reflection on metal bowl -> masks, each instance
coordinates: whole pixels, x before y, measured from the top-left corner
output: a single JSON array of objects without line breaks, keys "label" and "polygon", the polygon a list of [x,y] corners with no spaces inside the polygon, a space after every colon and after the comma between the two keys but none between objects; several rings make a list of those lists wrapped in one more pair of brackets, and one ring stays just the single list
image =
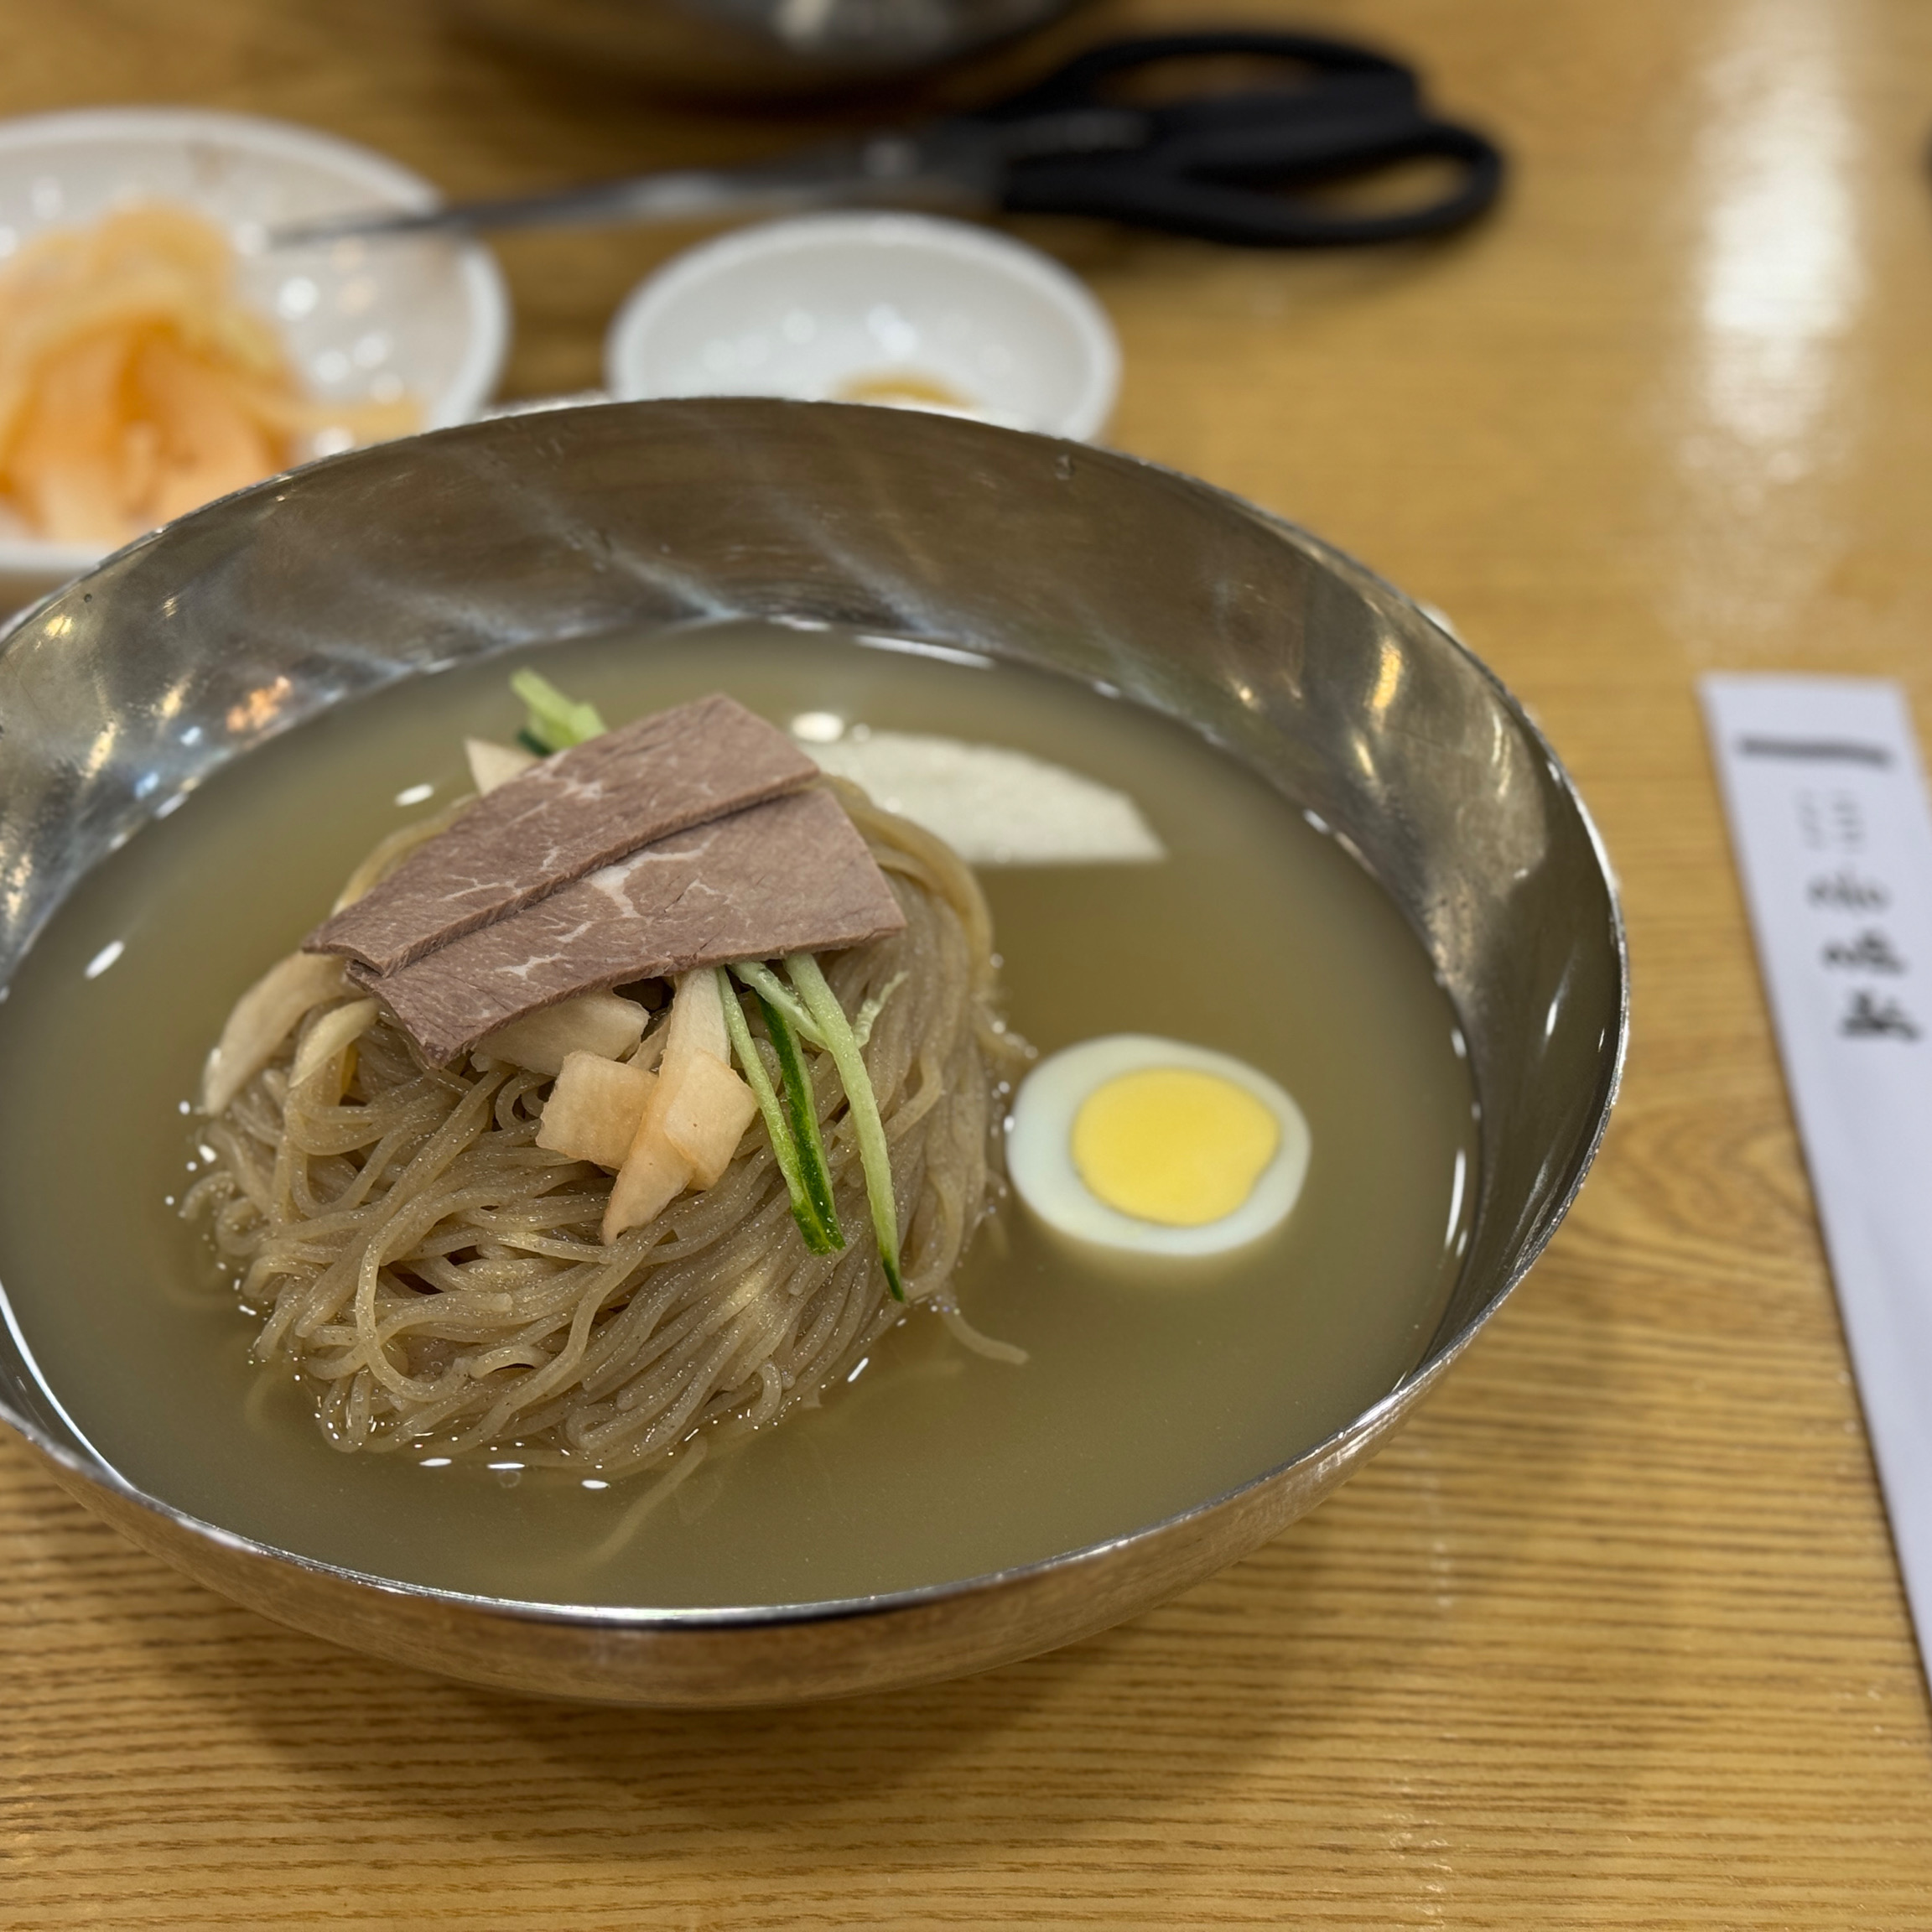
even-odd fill
[{"label": "reflection on metal bowl", "polygon": [[515,0],[445,0],[455,18],[471,29],[605,72],[616,71],[673,91],[740,98],[800,94],[917,73],[1044,26],[1071,11],[1078,0],[551,0],[539,9]]},{"label": "reflection on metal bowl", "polygon": [[[673,1610],[481,1598],[328,1566],[246,1539],[141,1493],[91,1452],[7,1332],[0,1333],[0,1414],[73,1493],[139,1543],[238,1601],[309,1632],[480,1684],[585,1699],[669,1706],[745,1704],[851,1695],[989,1668],[1088,1634],[1158,1602],[1256,1547],[1333,1490],[1415,1406],[1536,1257],[1579,1187],[1607,1120],[1623,1051],[1627,970],[1615,893],[1587,814],[1548,747],[1496,680],[1408,599],[1312,538],[1204,485],[1108,453],[949,418],[840,405],[718,399],[596,407],[486,423],[349,454],[217,503],[132,546],[34,614],[0,648],[0,719],[33,720],[0,740],[0,983],[70,887],[185,790],[273,731],[397,680],[542,640],[733,614],[813,620],[946,642],[1083,679],[1189,724],[1348,839],[1409,919],[1458,1011],[1481,1108],[1481,1192],[1462,1273],[1418,1364],[1333,1436],[1291,1462],[1126,1536],[1010,1571],[835,1603]],[[271,715],[247,699],[271,682],[283,697]]]}]

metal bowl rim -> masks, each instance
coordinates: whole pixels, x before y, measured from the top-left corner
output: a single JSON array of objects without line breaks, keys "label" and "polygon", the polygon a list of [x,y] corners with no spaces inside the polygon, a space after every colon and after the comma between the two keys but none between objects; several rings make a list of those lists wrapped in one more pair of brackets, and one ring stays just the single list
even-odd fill
[{"label": "metal bowl rim", "polygon": [[[491,1596],[411,1582],[313,1558],[222,1528],[138,1488],[104,1459],[95,1464],[49,1439],[32,1420],[18,1415],[0,1397],[0,1420],[75,1478],[107,1491],[221,1550],[350,1586],[475,1612],[504,1622],[667,1633],[776,1628],[886,1615],[995,1592],[1103,1560],[1159,1538],[1267,1488],[1340,1452],[1350,1441],[1370,1434],[1393,1410],[1407,1405],[1417,1384],[1441,1374],[1472,1341],[1487,1312],[1347,1425],[1291,1460],[1167,1517],[1108,1540],[1000,1571],[862,1597],[784,1604],[667,1607],[554,1603]],[[1514,1289],[1519,1274],[1498,1295],[1496,1305]]]}]

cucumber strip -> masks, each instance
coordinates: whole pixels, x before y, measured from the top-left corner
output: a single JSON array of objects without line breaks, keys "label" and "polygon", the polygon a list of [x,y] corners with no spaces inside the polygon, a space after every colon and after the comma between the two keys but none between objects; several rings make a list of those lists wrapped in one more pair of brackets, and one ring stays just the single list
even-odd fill
[{"label": "cucumber strip", "polygon": [[843,1083],[856,1132],[879,1251],[891,1293],[895,1300],[904,1301],[896,1213],[889,1154],[876,1098],[850,1025],[813,956],[798,953],[786,958],[786,969],[807,1008],[824,1035]]},{"label": "cucumber strip", "polygon": [[535,670],[524,667],[512,674],[509,681],[513,693],[523,700],[528,709],[526,743],[533,739],[545,755],[581,743],[603,734],[606,728],[595,705],[573,700]]},{"label": "cucumber strip", "polygon": [[827,1043],[815,1022],[789,986],[765,964],[756,960],[736,963],[730,969],[767,1005],[777,1007],[786,1016],[795,1032],[815,1046],[825,1051]]},{"label": "cucumber strip", "polygon": [[797,1035],[784,1013],[756,993],[780,1064],[782,1093],[792,1136],[797,1149],[802,1183],[819,1222],[834,1249],[844,1247],[844,1237],[838,1215],[816,1111],[814,1089]]},{"label": "cucumber strip", "polygon": [[735,1057],[761,1109],[777,1166],[787,1185],[792,1213],[808,1250],[818,1254],[831,1253],[844,1244],[828,1236],[804,1184],[797,1149],[782,1107],[745,1022],[736,990],[722,967],[717,969],[725,1025]]}]

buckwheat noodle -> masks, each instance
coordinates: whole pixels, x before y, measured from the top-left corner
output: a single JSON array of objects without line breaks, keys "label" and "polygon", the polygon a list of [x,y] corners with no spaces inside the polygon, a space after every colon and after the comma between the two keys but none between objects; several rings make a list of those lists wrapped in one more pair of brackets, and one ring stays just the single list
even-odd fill
[{"label": "buckwheat noodle", "polygon": [[[534,1145],[547,1076],[472,1057],[452,1069],[431,1067],[387,1014],[299,1082],[292,1078],[304,1041],[350,997],[338,994],[311,1005],[270,1062],[202,1132],[216,1158],[184,1207],[205,1215],[244,1308],[262,1318],[256,1357],[293,1362],[331,1441],[344,1450],[434,1447],[452,1457],[513,1447],[519,1461],[626,1475],[656,1464],[699,1432],[737,1434],[777,1422],[849,1371],[905,1311],[889,1300],[870,1227],[857,1142],[828,1054],[810,1056],[829,1167],[848,1246],[813,1256],[800,1240],[761,1122],[754,1121],[725,1176],[605,1247],[597,1233],[610,1176]],[[841,785],[837,789],[906,910],[904,932],[824,959],[828,980],[848,1014],[896,980],[863,1052],[891,1147],[909,1301],[934,1302],[963,1342],[979,1343],[947,1296],[949,1276],[993,1192],[997,1092],[1025,1051],[995,1016],[990,921],[973,874],[943,843]],[[379,847],[350,883],[345,899],[366,889],[444,821],[432,821]]]}]

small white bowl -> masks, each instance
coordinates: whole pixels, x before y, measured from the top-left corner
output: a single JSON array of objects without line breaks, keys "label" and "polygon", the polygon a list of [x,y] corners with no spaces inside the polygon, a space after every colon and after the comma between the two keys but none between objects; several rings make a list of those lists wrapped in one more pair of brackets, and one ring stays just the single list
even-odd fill
[{"label": "small white bowl", "polygon": [[[439,198],[430,183],[367,148],[294,126],[248,116],[183,109],[95,109],[0,122],[0,260],[46,229],[84,224],[132,200],[164,200],[194,207],[227,231],[239,254],[243,297],[278,322],[295,368],[313,396],[350,401],[410,394],[421,401],[425,428],[469,420],[492,392],[510,341],[509,303],[494,257],[480,243],[437,237],[366,242],[350,240],[266,252],[262,238],[275,226],[362,207],[429,207]],[[101,547],[48,543],[31,536],[0,502],[0,613],[36,598],[100,561]]]},{"label": "small white bowl", "polygon": [[1068,438],[1090,439],[1104,428],[1118,387],[1119,350],[1104,311],[1078,278],[1039,251],[971,224],[905,214],[857,212],[792,218],[734,232],[683,253],[638,287],[621,309],[605,340],[606,387],[621,400],[751,394],[802,399],[886,402],[943,410]]}]

